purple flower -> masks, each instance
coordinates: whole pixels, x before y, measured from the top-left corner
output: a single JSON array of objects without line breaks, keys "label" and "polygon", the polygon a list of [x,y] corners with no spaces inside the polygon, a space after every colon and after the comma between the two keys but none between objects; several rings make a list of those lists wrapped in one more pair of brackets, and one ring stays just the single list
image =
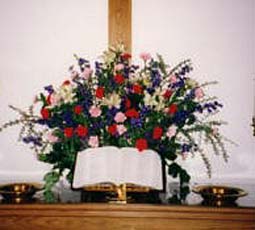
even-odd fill
[{"label": "purple flower", "polygon": [[154,88],[160,85],[161,79],[161,75],[160,74],[157,70],[153,70],[151,73],[152,87],[154,87]]},{"label": "purple flower", "polygon": [[142,126],[142,122],[140,118],[136,119],[137,118],[132,118],[130,122],[131,122],[131,125],[137,128],[141,128]]},{"label": "purple flower", "polygon": [[75,125],[75,123],[72,117],[72,113],[69,111],[65,111],[62,116],[63,120],[66,122],[67,126],[71,126],[71,127]]},{"label": "purple flower", "polygon": [[42,146],[42,142],[41,144],[42,139],[40,137],[28,136],[23,138],[23,142],[27,144],[31,143],[38,146]]},{"label": "purple flower", "polygon": [[182,145],[182,152],[189,152],[191,148],[191,145],[185,143],[185,144]]},{"label": "purple flower", "polygon": [[100,75],[102,68],[102,63],[96,61],[95,64],[95,68],[96,72],[95,70],[95,75],[98,75],[96,76]]},{"label": "purple flower", "polygon": [[50,94],[51,94],[55,91],[54,90],[52,85],[47,85],[49,86],[45,86],[44,89]]},{"label": "purple flower", "polygon": [[81,66],[85,64],[85,63],[89,63],[89,61],[83,58],[79,58],[78,61],[78,65]]},{"label": "purple flower", "polygon": [[144,106],[141,108],[141,112],[140,113],[141,117],[145,117],[149,112],[150,114],[150,108],[146,106]]}]

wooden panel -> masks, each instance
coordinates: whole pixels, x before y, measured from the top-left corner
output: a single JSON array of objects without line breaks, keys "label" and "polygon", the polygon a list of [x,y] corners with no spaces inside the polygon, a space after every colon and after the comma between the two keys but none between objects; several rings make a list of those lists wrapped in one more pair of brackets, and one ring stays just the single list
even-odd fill
[{"label": "wooden panel", "polygon": [[132,3],[131,5],[132,0],[108,0],[108,8],[109,6],[108,13],[108,33],[109,45],[115,45],[119,43],[123,43],[126,47],[127,51],[131,53],[131,38],[132,34],[131,29],[131,21]]},{"label": "wooden panel", "polygon": [[88,229],[92,230],[101,229],[107,230],[128,229],[139,230],[146,229],[195,229],[199,230],[206,229],[255,229],[255,209],[250,208],[213,208],[189,206],[170,206],[156,205],[134,204],[123,205],[103,204],[79,204],[73,205],[69,204],[63,205],[42,205],[32,204],[30,205],[0,205],[0,229],[3,230],[14,230],[37,229],[52,230],[68,229],[76,230],[81,229]]}]

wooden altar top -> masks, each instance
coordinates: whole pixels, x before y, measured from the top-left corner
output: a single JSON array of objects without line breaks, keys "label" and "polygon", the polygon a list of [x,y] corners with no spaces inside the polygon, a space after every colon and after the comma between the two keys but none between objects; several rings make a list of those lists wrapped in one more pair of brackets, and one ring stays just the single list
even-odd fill
[{"label": "wooden altar top", "polygon": [[[200,196],[191,192],[187,197],[186,201],[177,205],[173,202],[170,204],[165,197],[169,198],[169,194],[163,194],[162,200],[161,204],[120,204],[98,203],[81,203],[79,192],[66,191],[62,190],[60,195],[58,203],[48,204],[41,200],[37,200],[33,203],[17,204],[12,204],[0,203],[0,230],[12,230],[38,229],[51,230],[70,229],[74,230],[83,229],[87,229],[91,230],[98,229],[110,230],[119,229],[145,230],[152,229],[194,229],[198,230],[207,229],[255,229],[255,188],[253,184],[239,186],[248,192],[247,196],[239,198],[234,206],[228,207],[212,207],[202,205]],[[67,196],[63,200],[61,196]]]},{"label": "wooden altar top", "polygon": [[93,204],[87,203],[85,204],[34,204],[12,205],[0,205],[0,229],[4,230],[45,229],[43,230],[66,229],[70,229],[74,230],[83,229],[87,229],[91,230],[98,229],[110,230],[119,229],[123,230],[130,229],[134,230],[149,229],[194,229],[198,230],[203,229],[255,229],[255,208],[218,208],[190,206],[169,206],[142,204],[129,204],[125,205],[103,204]]}]

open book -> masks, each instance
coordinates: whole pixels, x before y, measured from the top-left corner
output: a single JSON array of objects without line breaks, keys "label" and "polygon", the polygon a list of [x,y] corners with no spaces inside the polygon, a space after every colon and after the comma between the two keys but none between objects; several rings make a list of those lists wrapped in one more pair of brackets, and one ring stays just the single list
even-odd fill
[{"label": "open book", "polygon": [[108,147],[90,148],[78,153],[76,161],[73,184],[73,188],[80,188],[85,186],[98,184],[101,183],[111,183],[117,185],[129,183],[141,186],[145,186],[160,190],[163,188],[162,169],[161,160],[157,152],[150,150],[145,150],[140,152],[135,148],[128,147],[120,148],[112,146],[106,146]]}]

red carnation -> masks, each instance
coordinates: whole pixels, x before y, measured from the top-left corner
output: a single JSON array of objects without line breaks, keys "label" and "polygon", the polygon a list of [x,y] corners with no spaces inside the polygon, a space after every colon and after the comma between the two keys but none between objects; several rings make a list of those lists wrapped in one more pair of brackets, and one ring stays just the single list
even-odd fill
[{"label": "red carnation", "polygon": [[70,85],[70,81],[68,80],[67,80],[63,82],[62,85]]},{"label": "red carnation", "polygon": [[102,99],[104,96],[104,88],[103,87],[99,87],[96,89],[96,93],[95,93],[97,98]]},{"label": "red carnation", "polygon": [[83,137],[87,136],[88,132],[88,128],[85,126],[79,125],[76,129],[75,131],[76,133],[79,137]]},{"label": "red carnation", "polygon": [[74,108],[74,113],[78,115],[82,113],[83,109],[84,108],[80,105],[76,105]]},{"label": "red carnation", "polygon": [[127,60],[131,58],[131,54],[127,53],[124,53],[120,56],[125,60]]},{"label": "red carnation", "polygon": [[174,115],[177,111],[178,109],[176,104],[171,104],[169,107],[168,112],[170,115]]},{"label": "red carnation", "polygon": [[153,131],[153,139],[157,140],[161,138],[163,134],[163,129],[160,127],[158,126],[154,128]]},{"label": "red carnation", "polygon": [[127,109],[131,107],[131,102],[127,97],[125,100],[125,108]]},{"label": "red carnation", "polygon": [[166,99],[169,99],[171,96],[173,92],[170,90],[166,90],[164,94],[163,93],[163,97]]},{"label": "red carnation", "polygon": [[136,145],[135,143],[136,148],[140,151],[142,151],[148,148],[148,144],[146,139],[142,138],[136,140]]},{"label": "red carnation", "polygon": [[123,76],[124,75],[118,74],[117,73],[114,77],[114,81],[118,84],[120,84],[124,83],[125,79]]},{"label": "red carnation", "polygon": [[68,127],[64,129],[64,133],[65,137],[70,138],[74,135],[73,134],[74,131],[72,127]]},{"label": "red carnation", "polygon": [[51,94],[49,94],[46,99],[47,104],[50,105],[51,105]]},{"label": "red carnation", "polygon": [[142,94],[143,92],[143,87],[142,86],[138,84],[134,84],[132,88],[134,93],[138,94]]},{"label": "red carnation", "polygon": [[117,125],[115,124],[111,125],[108,127],[108,132],[112,135],[116,134],[117,130]]},{"label": "red carnation", "polygon": [[50,111],[46,108],[42,108],[40,112],[43,119],[48,119],[50,116]]},{"label": "red carnation", "polygon": [[125,113],[126,116],[130,118],[139,118],[139,113],[135,110],[137,109],[132,108],[132,109],[127,110]]}]

